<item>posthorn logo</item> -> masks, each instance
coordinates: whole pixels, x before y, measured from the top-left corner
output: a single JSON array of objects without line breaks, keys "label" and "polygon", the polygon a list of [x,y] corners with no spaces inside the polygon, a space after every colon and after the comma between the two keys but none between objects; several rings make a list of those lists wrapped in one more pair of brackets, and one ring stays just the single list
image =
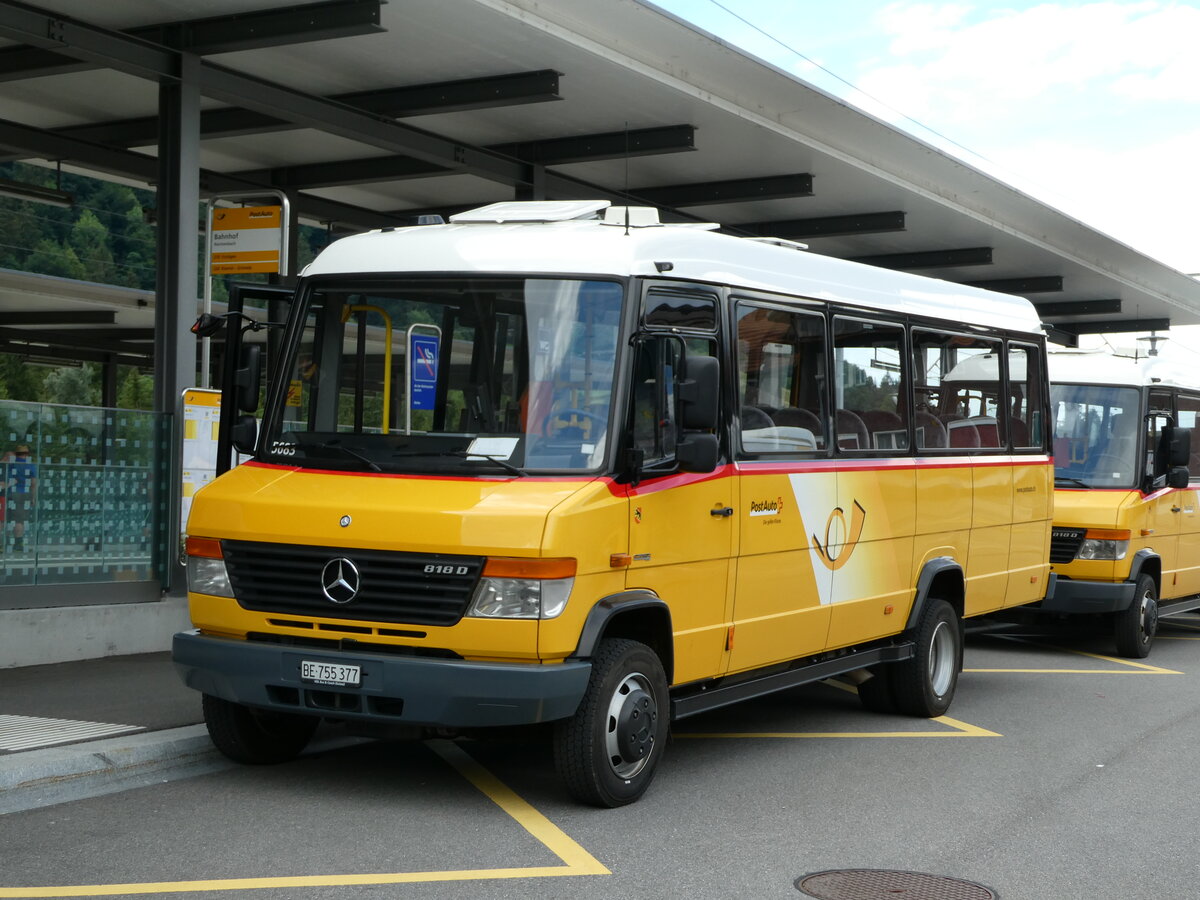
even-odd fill
[{"label": "posthorn logo", "polygon": [[353,600],[359,591],[361,577],[358,569],[352,561],[346,558],[335,558],[328,561],[323,568],[321,579],[322,590],[327,599],[336,604],[344,604]]}]

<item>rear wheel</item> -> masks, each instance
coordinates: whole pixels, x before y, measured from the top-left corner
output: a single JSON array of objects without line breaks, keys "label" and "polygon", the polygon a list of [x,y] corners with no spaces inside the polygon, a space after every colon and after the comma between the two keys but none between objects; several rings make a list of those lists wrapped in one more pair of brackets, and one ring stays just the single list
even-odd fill
[{"label": "rear wheel", "polygon": [[578,800],[604,807],[617,807],[637,800],[647,789],[665,749],[669,716],[667,680],[659,657],[646,645],[628,639],[608,639],[601,641],[594,656],[588,687],[575,715],[556,724],[554,736],[555,766],[571,794]]},{"label": "rear wheel", "polygon": [[214,744],[221,753],[238,762],[253,764],[269,764],[287,761],[299,755],[307,745],[319,722],[319,718],[259,710],[209,695],[203,695],[203,709],[206,727]]},{"label": "rear wheel", "polygon": [[891,676],[893,692],[897,710],[906,714],[924,717],[934,717],[942,715],[948,710],[956,687],[962,656],[962,632],[958,618],[951,606],[944,600],[932,598],[927,603],[917,627],[915,656],[911,659],[893,664]]},{"label": "rear wheel", "polygon": [[1133,600],[1127,609],[1116,615],[1114,632],[1117,654],[1129,658],[1144,658],[1149,655],[1158,626],[1158,616],[1157,593],[1154,581],[1149,575],[1143,574],[1138,577]]}]

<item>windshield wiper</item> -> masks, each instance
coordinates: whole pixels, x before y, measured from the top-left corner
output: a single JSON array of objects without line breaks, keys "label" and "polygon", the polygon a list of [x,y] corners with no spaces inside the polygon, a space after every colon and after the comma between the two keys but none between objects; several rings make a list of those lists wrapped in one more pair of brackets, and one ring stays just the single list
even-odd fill
[{"label": "windshield wiper", "polygon": [[1055,476],[1055,483],[1056,485],[1062,482],[1066,482],[1082,488],[1090,488],[1091,485],[1077,478],[1065,476]]},{"label": "windshield wiper", "polygon": [[529,474],[522,469],[510,463],[502,457],[486,454],[474,453],[464,450],[456,450],[452,451],[416,451],[396,452],[391,455],[395,457],[412,458],[422,457],[455,458],[470,460],[485,460],[493,463],[501,467],[510,473],[519,476],[525,476]]},{"label": "windshield wiper", "polygon": [[525,476],[527,473],[520,468],[510,463],[505,459],[499,456],[479,453],[474,453],[467,451],[451,451],[443,454],[449,456],[460,457],[466,459],[481,459],[489,461],[501,467],[510,473],[519,476]]},{"label": "windshield wiper", "polygon": [[382,472],[382,468],[375,462],[357,450],[341,444],[338,440],[334,440],[304,445],[305,449],[311,448],[334,450],[345,454],[365,464],[373,471]]}]

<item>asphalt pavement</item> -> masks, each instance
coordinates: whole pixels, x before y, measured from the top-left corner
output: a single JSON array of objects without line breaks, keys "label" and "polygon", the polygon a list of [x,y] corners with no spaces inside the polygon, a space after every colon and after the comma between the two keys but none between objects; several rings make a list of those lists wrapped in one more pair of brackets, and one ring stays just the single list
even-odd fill
[{"label": "asphalt pavement", "polygon": [[175,671],[168,651],[0,670],[0,814],[46,806],[225,768],[230,764],[213,748],[203,724],[200,693],[185,687]]}]

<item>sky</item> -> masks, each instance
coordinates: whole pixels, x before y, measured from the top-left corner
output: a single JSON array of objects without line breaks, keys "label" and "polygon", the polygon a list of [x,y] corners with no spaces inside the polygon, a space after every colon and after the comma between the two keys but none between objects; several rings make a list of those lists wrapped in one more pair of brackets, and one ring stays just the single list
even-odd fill
[{"label": "sky", "polygon": [[865,0],[652,0],[656,5],[922,139],[1140,251],[1188,274],[1200,273],[1200,0],[1126,0],[1122,2],[893,2]]}]

